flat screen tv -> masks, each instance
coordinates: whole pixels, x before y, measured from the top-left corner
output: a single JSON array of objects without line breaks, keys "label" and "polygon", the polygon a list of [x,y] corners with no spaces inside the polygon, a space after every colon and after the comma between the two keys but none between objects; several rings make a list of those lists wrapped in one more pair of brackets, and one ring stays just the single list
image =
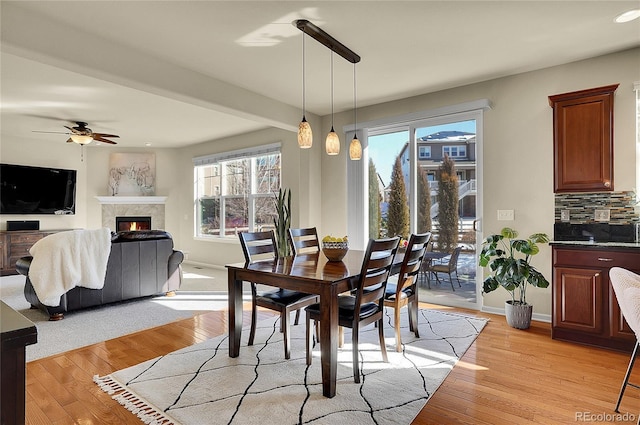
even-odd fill
[{"label": "flat screen tv", "polygon": [[75,214],[75,206],[76,170],[28,166],[2,163],[0,167],[0,214]]}]

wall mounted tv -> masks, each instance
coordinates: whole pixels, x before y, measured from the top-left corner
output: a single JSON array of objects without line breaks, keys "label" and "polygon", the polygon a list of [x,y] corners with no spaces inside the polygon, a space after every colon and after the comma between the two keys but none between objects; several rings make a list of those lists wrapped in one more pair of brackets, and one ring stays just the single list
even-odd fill
[{"label": "wall mounted tv", "polygon": [[0,167],[0,214],[75,214],[76,170],[28,166],[2,163]]}]

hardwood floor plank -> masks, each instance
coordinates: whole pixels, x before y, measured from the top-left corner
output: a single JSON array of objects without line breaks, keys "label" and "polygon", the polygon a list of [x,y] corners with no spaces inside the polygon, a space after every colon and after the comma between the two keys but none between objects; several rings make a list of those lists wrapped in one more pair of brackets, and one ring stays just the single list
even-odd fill
[{"label": "hardwood floor plank", "polygon": [[[423,306],[444,311],[457,312],[490,319],[489,323],[415,419],[412,424],[478,424],[564,424],[577,422],[576,415],[586,412],[612,414],[620,387],[629,359],[629,354],[552,340],[548,323],[534,322],[529,330],[516,330],[507,326],[504,317],[468,310],[428,305]],[[227,331],[227,312],[215,311],[64,353],[27,363],[27,425],[125,424],[138,425],[142,422],[100,390],[93,380],[94,375],[105,375],[222,334]],[[620,411],[637,415],[640,411],[640,390],[628,387]],[[272,316],[270,311],[259,311],[259,320]],[[630,381],[640,383],[640,366]],[[250,321],[248,305],[245,305],[244,324]]]}]

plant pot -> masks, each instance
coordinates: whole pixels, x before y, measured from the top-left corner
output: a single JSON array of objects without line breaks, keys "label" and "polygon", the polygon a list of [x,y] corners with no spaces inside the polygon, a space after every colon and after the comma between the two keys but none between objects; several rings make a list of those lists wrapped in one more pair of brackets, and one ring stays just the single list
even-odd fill
[{"label": "plant pot", "polygon": [[508,325],[514,328],[519,329],[527,329],[530,327],[532,315],[533,306],[529,304],[514,304],[512,300],[510,300],[505,302],[505,315]]}]

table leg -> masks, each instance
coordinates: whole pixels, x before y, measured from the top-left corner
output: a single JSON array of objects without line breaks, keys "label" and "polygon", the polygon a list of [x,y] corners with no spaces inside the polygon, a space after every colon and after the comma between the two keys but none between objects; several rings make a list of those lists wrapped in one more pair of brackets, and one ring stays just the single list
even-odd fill
[{"label": "table leg", "polygon": [[229,323],[229,357],[238,357],[240,352],[240,345],[243,321],[243,300],[242,281],[236,279],[235,271],[229,269],[228,274],[228,291]]},{"label": "table leg", "polygon": [[327,285],[320,295],[320,337],[321,357],[323,392],[324,396],[330,398],[334,397],[336,393],[337,365],[338,329],[338,303],[337,294],[333,285]]}]

